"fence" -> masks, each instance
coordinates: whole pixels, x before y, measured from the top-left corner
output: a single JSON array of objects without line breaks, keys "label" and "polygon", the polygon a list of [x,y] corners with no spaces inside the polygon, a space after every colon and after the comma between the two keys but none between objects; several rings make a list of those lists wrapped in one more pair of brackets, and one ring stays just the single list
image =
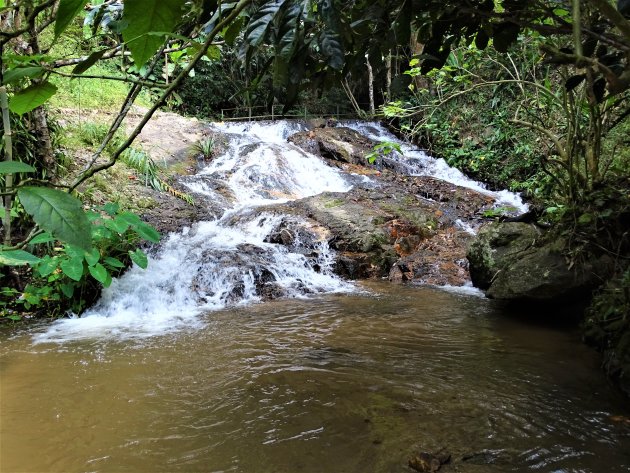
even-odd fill
[{"label": "fence", "polygon": [[356,111],[348,111],[348,109],[339,105],[333,106],[319,106],[315,105],[303,106],[299,108],[293,108],[286,113],[282,113],[283,105],[273,105],[270,110],[267,106],[240,107],[225,109],[221,109],[221,121],[256,120],[271,120],[291,118],[301,118],[306,119],[316,117],[333,117],[337,119],[345,119],[360,118]]}]

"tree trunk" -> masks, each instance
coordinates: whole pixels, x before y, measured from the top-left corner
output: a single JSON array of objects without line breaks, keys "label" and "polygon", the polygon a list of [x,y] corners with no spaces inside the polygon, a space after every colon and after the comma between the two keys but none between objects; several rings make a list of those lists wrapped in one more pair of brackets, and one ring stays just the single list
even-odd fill
[{"label": "tree trunk", "polygon": [[[8,106],[8,99],[6,87],[2,86],[0,89],[0,105],[4,134],[4,144],[5,162],[11,162],[13,149]],[[9,172],[5,176],[5,185],[3,190],[7,193],[4,197],[4,215],[2,219],[4,234],[4,245],[11,246],[11,219],[12,197],[10,193],[13,189],[13,174]]]},{"label": "tree trunk", "polygon": [[392,55],[391,50],[387,56],[386,63],[387,72],[386,75],[386,92],[387,100],[391,102],[391,92],[392,70]]},{"label": "tree trunk", "polygon": [[370,113],[372,116],[375,115],[374,90],[374,82],[373,71],[371,65],[369,61],[369,57],[366,53],[366,62],[368,73],[368,79],[369,101]]}]

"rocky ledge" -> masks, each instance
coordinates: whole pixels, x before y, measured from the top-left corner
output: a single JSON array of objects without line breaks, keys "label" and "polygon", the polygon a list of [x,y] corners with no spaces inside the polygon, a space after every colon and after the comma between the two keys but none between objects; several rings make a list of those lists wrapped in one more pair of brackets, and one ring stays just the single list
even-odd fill
[{"label": "rocky ledge", "polygon": [[326,193],[288,203],[274,210],[301,216],[327,229],[329,244],[337,253],[336,273],[352,279],[385,277],[394,282],[410,282],[434,285],[463,285],[469,281],[466,251],[473,237],[469,225],[477,225],[484,211],[493,206],[495,200],[490,196],[437,179],[424,176],[410,176],[399,172],[404,165],[400,160],[384,158],[376,165],[368,164],[366,157],[377,143],[351,129],[343,127],[324,127],[294,134],[288,141],[326,160],[328,164],[342,169],[354,179],[353,189],[346,193]]},{"label": "rocky ledge", "polygon": [[569,260],[562,251],[567,247],[565,240],[557,239],[548,239],[544,231],[532,224],[516,222],[498,222],[487,226],[480,231],[470,247],[467,255],[470,265],[470,272],[473,284],[486,291],[488,297],[502,300],[560,305],[586,303],[593,290],[609,277],[613,264],[611,258],[605,255],[589,259]]}]

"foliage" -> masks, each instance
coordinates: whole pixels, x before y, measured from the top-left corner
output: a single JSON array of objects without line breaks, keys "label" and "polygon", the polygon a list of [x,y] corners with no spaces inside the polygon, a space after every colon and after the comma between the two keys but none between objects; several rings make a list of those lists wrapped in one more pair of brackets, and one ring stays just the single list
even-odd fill
[{"label": "foliage", "polygon": [[204,160],[208,160],[212,158],[214,154],[215,140],[211,137],[205,137],[195,143],[191,146],[189,151],[190,155],[198,158]]},{"label": "foliage", "polygon": [[[69,243],[62,243],[59,247],[55,237],[49,233],[42,233],[29,242],[29,247],[33,253],[46,253],[40,258],[33,257],[31,253],[21,252],[34,258],[27,261],[33,271],[33,278],[23,291],[16,288],[4,287],[1,292],[4,297],[0,302],[3,311],[8,314],[17,309],[23,309],[27,311],[45,311],[51,314],[68,309],[78,314],[89,305],[99,294],[99,287],[109,287],[113,277],[117,276],[132,262],[145,269],[147,265],[147,258],[143,251],[135,247],[143,240],[155,243],[159,242],[159,234],[151,227],[134,214],[120,211],[119,204],[111,203],[86,213],[90,223],[90,241],[89,250]],[[13,265],[17,264],[16,256],[8,252],[1,251],[0,257],[8,253],[13,257],[13,262],[0,259],[0,263]]]},{"label": "foliage", "polygon": [[380,157],[388,155],[394,152],[402,153],[401,146],[397,143],[389,141],[385,141],[378,144],[373,147],[373,151],[366,155],[366,159],[371,165]]},{"label": "foliage", "polygon": [[611,376],[624,380],[627,385],[630,374],[630,268],[619,277],[610,281],[594,298],[584,323],[585,337],[587,341],[605,353],[605,368]]}]

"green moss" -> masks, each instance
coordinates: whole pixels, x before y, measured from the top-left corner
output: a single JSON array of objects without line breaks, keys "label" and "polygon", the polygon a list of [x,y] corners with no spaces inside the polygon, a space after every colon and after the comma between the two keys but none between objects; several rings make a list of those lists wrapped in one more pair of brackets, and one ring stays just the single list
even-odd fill
[{"label": "green moss", "polygon": [[324,203],[324,207],[328,209],[329,208],[333,208],[338,207],[344,204],[345,201],[342,199],[333,199]]}]

